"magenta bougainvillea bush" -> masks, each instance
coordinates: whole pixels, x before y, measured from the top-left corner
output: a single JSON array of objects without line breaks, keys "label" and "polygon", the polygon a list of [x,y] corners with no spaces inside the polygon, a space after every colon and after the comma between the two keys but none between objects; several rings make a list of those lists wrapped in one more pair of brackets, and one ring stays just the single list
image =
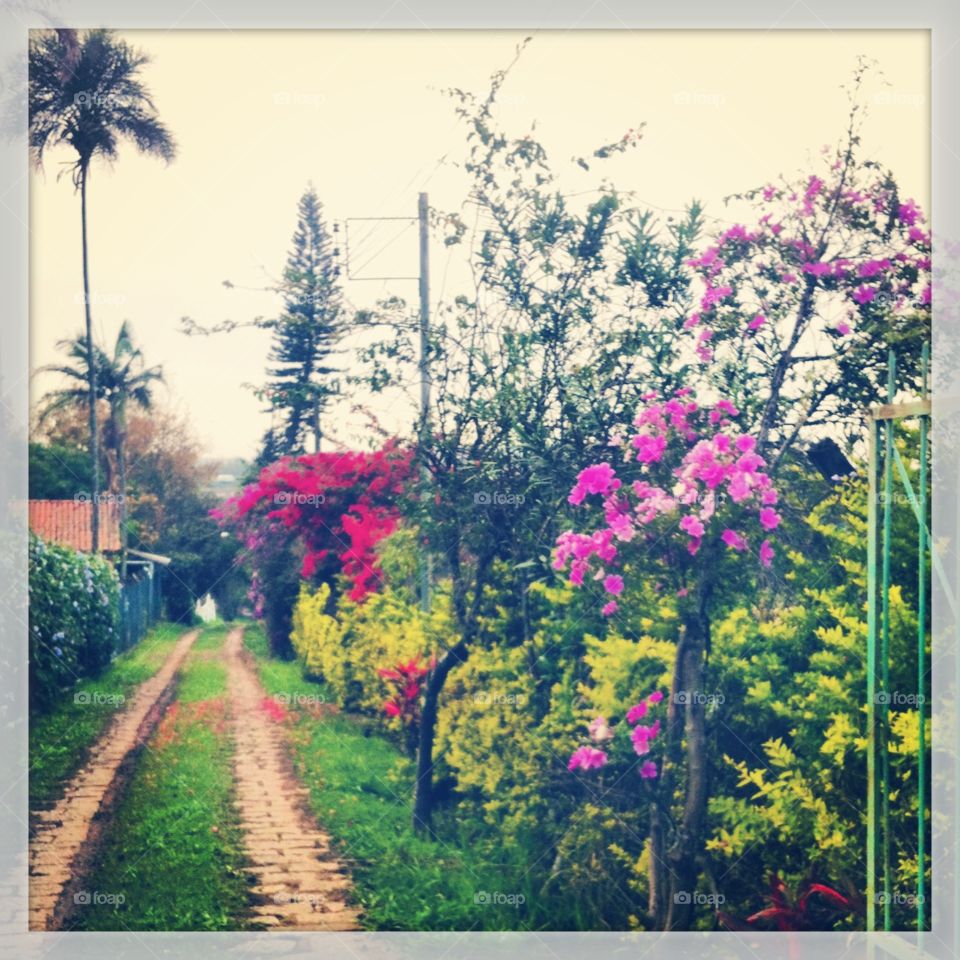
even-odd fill
[{"label": "magenta bougainvillea bush", "polygon": [[380,582],[375,546],[395,529],[399,520],[398,501],[410,472],[411,451],[391,441],[374,452],[323,452],[282,459],[264,468],[255,482],[213,512],[217,518],[238,530],[256,569],[258,552],[269,550],[279,534],[284,540],[298,540],[302,548],[301,576],[305,579],[330,578],[341,573],[350,584],[349,597],[360,602]]},{"label": "magenta bougainvillea bush", "polygon": [[754,552],[762,566],[770,566],[775,552],[770,536],[781,523],[776,507],[778,496],[753,437],[740,431],[736,423],[739,411],[728,399],[706,406],[691,398],[688,387],[664,402],[647,393],[628,437],[613,439],[634,478],[625,482],[608,461],[582,469],[568,500],[578,506],[590,497],[600,500],[602,522],[587,532],[566,531],[558,538],[553,567],[569,571],[570,582],[581,587],[588,578],[599,582],[609,597],[603,608],[604,616],[615,614],[625,582],[618,570],[624,545],[641,540],[651,552],[667,553],[673,541],[681,541],[690,556],[698,554],[706,538],[718,539],[729,550],[739,553]]},{"label": "magenta bougainvillea bush", "polygon": [[[777,321],[798,316],[828,338],[827,350],[843,351],[873,318],[901,315],[931,306],[931,237],[922,211],[912,199],[900,199],[893,181],[875,168],[856,165],[848,150],[824,159],[823,175],[809,174],[803,186],[775,182],[746,196],[759,208],[757,223],[751,228],[737,223],[719,233],[701,255],[688,261],[703,285],[698,308],[689,314],[684,326],[694,334],[694,351],[703,364],[712,361],[721,342],[741,356],[749,352],[757,362],[764,354],[776,358],[797,345],[778,338]],[[759,340],[761,350],[754,350],[750,340]]]}]

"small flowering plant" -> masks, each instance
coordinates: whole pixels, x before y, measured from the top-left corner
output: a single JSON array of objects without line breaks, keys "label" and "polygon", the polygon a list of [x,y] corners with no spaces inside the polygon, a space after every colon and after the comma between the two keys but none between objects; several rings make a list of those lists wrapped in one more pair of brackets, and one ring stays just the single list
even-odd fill
[{"label": "small flowering plant", "polygon": [[[720,399],[708,406],[699,404],[685,387],[663,402],[655,393],[645,394],[629,438],[615,437],[611,443],[621,449],[625,466],[622,478],[608,461],[592,465],[581,471],[568,499],[572,505],[581,505],[589,497],[600,497],[603,521],[590,532],[565,531],[558,537],[553,568],[569,571],[569,582],[581,587],[589,578],[601,584],[608,598],[601,612],[607,617],[616,612],[625,584],[622,574],[613,571],[621,564],[625,544],[639,543],[646,555],[660,554],[672,570],[683,576],[683,553],[692,558],[706,545],[737,553],[755,552],[761,566],[770,567],[775,553],[769,535],[779,526],[778,495],[761,456],[756,451],[756,439],[738,428],[739,409],[729,399]],[[686,582],[679,584],[678,594],[687,595]]]},{"label": "small flowering plant", "polygon": [[431,657],[427,663],[422,663],[420,657],[416,656],[407,661],[400,661],[392,667],[378,669],[378,673],[392,691],[390,696],[384,701],[383,708],[385,715],[392,720],[398,720],[405,730],[408,750],[412,756],[415,752],[416,737],[419,725],[420,713],[420,702],[425,679],[436,664],[436,657]]},{"label": "small flowering plant", "polygon": [[630,764],[635,763],[639,776],[645,780],[655,779],[659,774],[659,766],[651,755],[653,745],[661,733],[661,719],[651,716],[665,695],[660,691],[654,691],[631,707],[620,724],[611,724],[604,716],[597,716],[588,726],[589,743],[576,748],[569,759],[568,771],[582,770],[587,772],[602,768],[607,765],[611,753],[615,750]]}]

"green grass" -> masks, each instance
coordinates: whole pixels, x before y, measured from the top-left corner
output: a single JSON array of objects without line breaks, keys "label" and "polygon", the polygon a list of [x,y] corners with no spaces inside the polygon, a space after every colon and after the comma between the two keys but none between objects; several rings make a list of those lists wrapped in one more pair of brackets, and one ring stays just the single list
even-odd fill
[{"label": "green grass", "polygon": [[116,814],[87,889],[123,902],[94,904],[83,909],[75,929],[165,931],[242,929],[247,908],[248,881],[245,872],[240,828],[233,802],[233,776],[230,741],[225,730],[226,676],[224,665],[216,657],[225,636],[225,626],[217,624],[206,627],[189,655],[178,684],[177,696],[141,757],[128,790]]},{"label": "green grass", "polygon": [[[343,713],[317,717],[293,707],[291,740],[296,770],[309,790],[313,813],[334,838],[352,874],[366,927],[383,930],[509,930],[541,928],[554,905],[546,904],[530,878],[528,851],[506,852],[493,836],[454,821],[449,813],[438,820],[438,840],[432,841],[415,835],[410,825],[414,767],[394,744]],[[245,644],[258,660],[261,680],[269,695],[285,694],[289,697],[324,693],[324,688],[303,679],[298,664],[271,659],[262,628],[252,625],[245,629]],[[523,905],[482,903],[482,894],[523,895]]]},{"label": "green grass", "polygon": [[179,624],[162,623],[157,626],[136,646],[117,657],[99,678],[85,680],[63,695],[63,701],[49,713],[31,718],[29,736],[30,777],[29,782],[29,802],[31,810],[50,805],[61,797],[68,781],[84,763],[89,751],[113,717],[140,685],[157,672],[187,628]]}]

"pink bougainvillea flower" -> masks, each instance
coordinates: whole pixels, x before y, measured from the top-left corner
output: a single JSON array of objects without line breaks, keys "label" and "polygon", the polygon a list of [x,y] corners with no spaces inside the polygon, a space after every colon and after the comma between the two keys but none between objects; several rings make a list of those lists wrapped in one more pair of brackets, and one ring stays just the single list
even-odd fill
[{"label": "pink bougainvillea flower", "polygon": [[642,463],[652,463],[660,460],[666,447],[666,437],[662,435],[639,434],[633,438],[633,445],[636,450],[636,459]]},{"label": "pink bougainvillea flower", "polygon": [[593,494],[606,495],[618,489],[622,483],[616,478],[615,472],[609,463],[604,462],[586,468],[578,475],[576,484],[568,498],[568,502],[576,506],[582,503],[586,495]]},{"label": "pink bougainvillea flower", "polygon": [[741,453],[748,453],[754,450],[756,445],[756,441],[754,437],[746,435],[738,437],[735,443],[736,449]]},{"label": "pink bougainvillea flower", "polygon": [[611,574],[604,577],[603,585],[606,592],[616,596],[621,594],[624,587],[624,583],[623,578],[619,575]]},{"label": "pink bougainvillea flower", "polygon": [[766,317],[762,314],[757,314],[750,322],[747,329],[753,331],[759,329],[766,321]]},{"label": "pink bougainvillea flower", "polygon": [[633,706],[627,711],[626,720],[631,726],[647,715],[648,706],[646,701],[641,701]]},{"label": "pink bougainvillea flower", "polygon": [[664,694],[660,691],[653,691],[647,698],[647,702],[651,704],[657,704],[663,700]]},{"label": "pink bougainvillea flower", "polygon": [[721,537],[722,541],[729,547],[737,551],[742,551],[746,549],[747,543],[743,537],[735,531],[728,528],[723,533]]},{"label": "pink bougainvillea flower", "polygon": [[770,568],[775,552],[769,540],[764,540],[760,547],[759,556],[761,564],[765,567]]},{"label": "pink bougainvillea flower", "polygon": [[601,608],[601,615],[605,617],[609,617],[616,613],[619,607],[617,601],[610,601]]},{"label": "pink bougainvillea flower", "polygon": [[581,746],[572,755],[568,764],[568,770],[574,770],[579,769],[588,770],[601,768],[607,763],[607,754],[603,751],[599,749],[587,746]]},{"label": "pink bougainvillea flower", "polygon": [[612,739],[614,733],[604,716],[598,716],[588,725],[588,731],[591,739],[598,743]]},{"label": "pink bougainvillea flower", "polygon": [[701,307],[706,310],[715,304],[729,297],[733,292],[731,287],[727,286],[709,288],[704,295],[701,302]]},{"label": "pink bougainvillea flower", "polygon": [[890,268],[891,262],[885,258],[880,260],[869,260],[860,264],[857,269],[857,275],[862,279],[868,279],[876,276],[885,270]]},{"label": "pink bougainvillea flower", "polygon": [[773,530],[780,524],[780,517],[772,507],[763,507],[759,513],[759,519],[762,526],[767,530]]},{"label": "pink bougainvillea flower", "polygon": [[388,700],[383,704],[384,712],[391,717],[396,717],[400,715],[402,711],[400,706],[392,700]]},{"label": "pink bougainvillea flower", "polygon": [[649,726],[637,725],[631,733],[631,739],[635,753],[642,756],[648,753],[650,749],[650,744],[658,735],[660,728],[660,721],[658,720]]},{"label": "pink bougainvillea flower", "polygon": [[859,304],[863,305],[872,301],[876,297],[878,290],[874,287],[860,285],[852,294],[854,300]]},{"label": "pink bougainvillea flower", "polygon": [[639,768],[640,776],[645,779],[652,779],[657,777],[658,773],[657,764],[650,760],[646,760]]},{"label": "pink bougainvillea flower", "polygon": [[704,525],[695,515],[685,515],[680,522],[680,528],[689,534],[692,538],[702,538],[705,531]]},{"label": "pink bougainvillea flower", "polygon": [[843,336],[849,335],[852,331],[850,325],[843,321],[841,321],[836,324],[835,329],[837,333]]},{"label": "pink bougainvillea flower", "polygon": [[646,755],[650,749],[648,728],[643,726],[636,726],[631,734],[631,739],[635,753],[640,756]]},{"label": "pink bougainvillea flower", "polygon": [[898,206],[897,215],[901,222],[909,226],[913,226],[918,220],[922,220],[922,212],[913,199],[909,199]]}]

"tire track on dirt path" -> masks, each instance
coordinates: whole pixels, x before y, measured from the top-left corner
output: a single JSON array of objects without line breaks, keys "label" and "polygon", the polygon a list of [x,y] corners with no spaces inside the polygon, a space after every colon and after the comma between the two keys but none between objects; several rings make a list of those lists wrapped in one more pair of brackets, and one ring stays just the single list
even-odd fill
[{"label": "tire track on dirt path", "polygon": [[349,877],[331,848],[329,836],[321,830],[307,808],[308,792],[293,774],[282,724],[262,708],[266,695],[242,642],[242,627],[230,632],[223,649],[226,660],[231,722],[235,743],[236,794],[247,855],[255,878],[254,891],[253,922],[269,928],[338,931],[358,930],[357,911],[347,902],[351,887]]},{"label": "tire track on dirt path", "polygon": [[94,745],[84,766],[73,776],[62,797],[51,809],[31,813],[29,897],[29,929],[34,930],[58,929],[73,908],[72,897],[77,893],[90,865],[89,860],[120,796],[136,752],[145,744],[172,694],[176,677],[190,648],[199,635],[200,630],[192,630],[183,635],[155,675],[139,686],[125,709],[115,717]]}]

